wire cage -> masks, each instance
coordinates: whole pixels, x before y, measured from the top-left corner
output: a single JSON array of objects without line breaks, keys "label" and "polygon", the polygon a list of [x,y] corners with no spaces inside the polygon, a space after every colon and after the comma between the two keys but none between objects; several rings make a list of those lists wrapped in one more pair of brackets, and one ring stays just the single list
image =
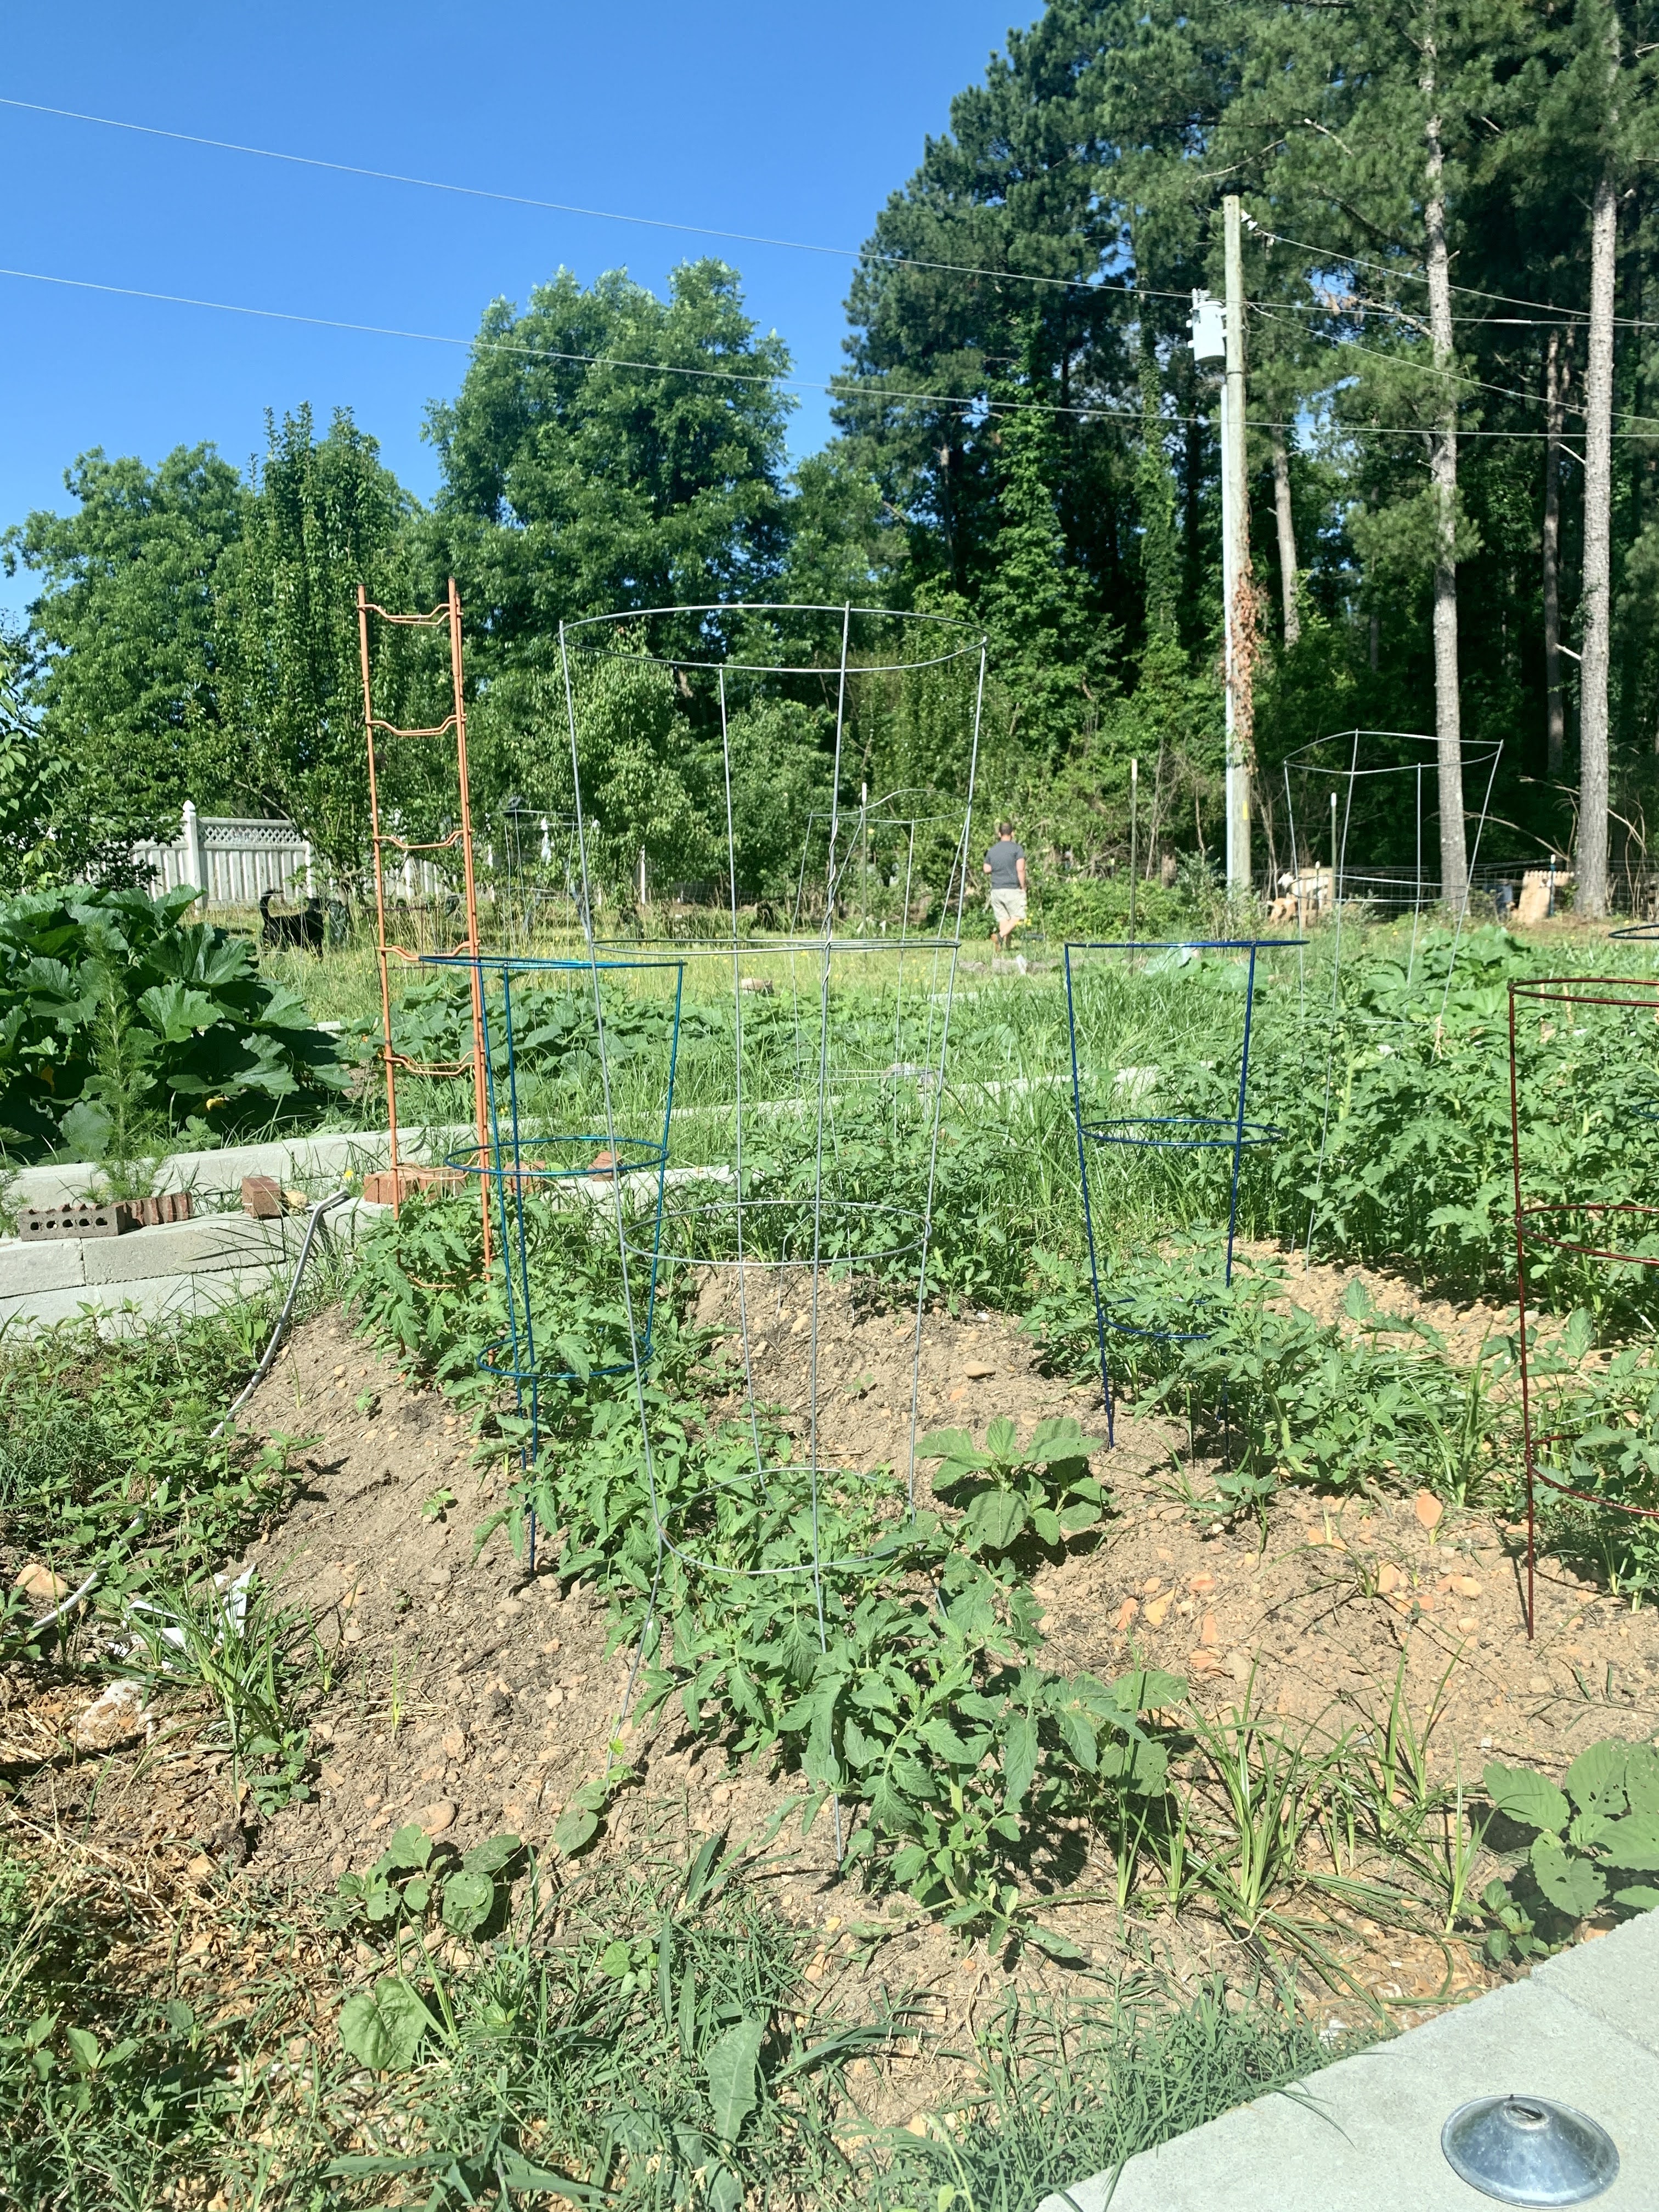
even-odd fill
[{"label": "wire cage", "polygon": [[[655,1634],[655,1591],[671,1559],[692,1575],[785,1579],[802,1585],[822,1650],[836,1571],[864,1563],[824,1549],[824,1506],[832,1495],[902,1477],[859,1461],[838,1425],[848,1383],[829,1339],[857,1300],[873,1297],[908,1316],[911,1373],[899,1515],[915,1505],[921,1322],[927,1304],[941,1119],[970,854],[986,646],[979,632],[944,618],[854,607],[744,605],[660,609],[564,625],[561,647],[578,866],[578,912],[591,970],[672,958],[686,975],[675,1099],[664,1127],[660,1202],[613,1218],[657,1567],[640,1654]],[[672,1284],[724,1346],[730,1382],[720,1443],[701,1488],[659,1480],[658,1438],[643,1386],[650,1306]],[[676,781],[702,777],[720,827],[712,852],[666,842],[635,853],[592,805],[611,726],[651,731],[663,769],[659,822],[672,819]],[[658,886],[696,868],[714,888],[700,939],[670,933]],[[778,1523],[761,1565],[724,1559],[718,1525],[732,1504]],[[872,763],[916,769],[871,788]]]},{"label": "wire cage", "polygon": [[578,915],[580,865],[574,813],[516,792],[509,794],[488,819],[483,872],[494,912],[494,934],[499,945],[517,955],[532,955],[550,940],[572,935],[580,927]]},{"label": "wire cage", "polygon": [[[1099,1163],[1105,1159],[1174,1162],[1184,1156],[1211,1155],[1226,1168],[1226,1226],[1220,1287],[1230,1287],[1233,1276],[1241,1175],[1247,1153],[1281,1140],[1280,1127],[1249,1116],[1248,1101],[1259,960],[1266,953],[1299,948],[1304,939],[1238,938],[1171,942],[1067,942],[1063,951],[1074,1123],[1108,1443],[1115,1445],[1115,1402],[1109,1341],[1115,1337],[1174,1343],[1205,1340],[1212,1332],[1199,1323],[1206,1295],[1201,1292],[1190,1316],[1194,1326],[1147,1327],[1130,1318],[1131,1301],[1115,1293],[1105,1275],[1099,1232]],[[1152,975],[1210,954],[1242,964],[1243,1007],[1237,1079],[1228,1114],[1099,1112],[1096,1101],[1121,1092],[1131,1108],[1158,1090],[1161,1070],[1133,1067],[1114,1070],[1109,1088],[1079,1043],[1079,1003],[1090,986],[1092,955],[1119,955],[1115,969]]]},{"label": "wire cage", "polygon": [[[1425,922],[1442,904],[1438,859],[1440,794],[1437,739],[1421,732],[1353,729],[1316,741],[1287,757],[1282,769],[1290,866],[1276,874],[1267,910],[1269,921],[1292,921],[1299,927],[1324,916],[1331,920],[1329,1003],[1320,1145],[1305,1236],[1305,1256],[1310,1257],[1324,1193],[1335,1046],[1341,1005],[1345,916],[1357,908],[1393,921],[1412,917],[1406,980],[1408,992],[1415,978]],[[1468,865],[1462,895],[1456,903],[1443,977],[1435,972],[1443,1020],[1475,883],[1502,748],[1499,741],[1478,741],[1463,747],[1462,768],[1480,793],[1479,807],[1463,809]]]},{"label": "wire cage", "polygon": [[[466,971],[479,1010],[487,1101],[486,1133],[480,1141],[451,1151],[445,1164],[454,1174],[477,1179],[500,1255],[503,1328],[478,1357],[480,1371],[512,1385],[516,1409],[529,1424],[520,1458],[526,1469],[540,1456],[544,1396],[553,1383],[586,1383],[596,1376],[633,1375],[651,1356],[684,976],[680,962],[579,961],[499,954],[428,956],[427,966]],[[548,1130],[525,1070],[525,1038],[545,1034],[550,1011],[575,1012],[602,1069],[607,1061],[607,999],[614,1027],[618,988],[639,979],[672,987],[659,1119],[636,1098],[624,1113],[606,1077],[604,1130]],[[553,1218],[563,1214],[592,1237],[612,1225],[643,1274],[643,1324],[629,1313],[625,1334],[613,1330],[610,1357],[592,1358],[544,1308],[538,1249]]]},{"label": "wire cage", "polygon": [[[1593,1490],[1584,1486],[1602,1470],[1595,1455],[1613,1443],[1642,1445],[1595,1407],[1585,1419],[1558,1421],[1539,1385],[1553,1361],[1540,1352],[1535,1333],[1534,1291],[1540,1261],[1554,1254],[1602,1269],[1644,1271],[1633,1280],[1659,1285],[1659,1205],[1620,1197],[1529,1198],[1522,1159],[1528,1084],[1526,1054],[1533,1047],[1554,1049],[1564,1025],[1570,1042],[1589,1035],[1584,1010],[1599,1008],[1659,1024],[1659,980],[1589,976],[1510,981],[1508,995],[1510,1095],[1517,1325],[1527,1512],[1526,1620],[1529,1640],[1536,1634],[1535,1575],[1538,1488],[1598,1510],[1639,1519],[1659,1520],[1659,1502],[1646,1504],[1605,1486]],[[1656,1117],[1651,1097],[1632,1109],[1637,1119]],[[1527,1038],[1528,1014],[1536,1015],[1536,1032]]]},{"label": "wire cage", "polygon": [[[582,756],[586,696],[666,677],[690,719],[700,717],[725,834],[715,866],[724,910],[721,938],[672,949],[708,976],[723,973],[732,1055],[719,1074],[682,1094],[676,1117],[676,1157],[699,1156],[728,1179],[676,1188],[665,1211],[664,1262],[727,1276],[741,1337],[752,1287],[763,1279],[776,1306],[786,1281],[807,1291],[805,1467],[820,1466],[817,1310],[829,1277],[904,1275],[922,1297],[945,1058],[965,893],[985,652],[979,634],[946,620],[850,607],[744,605],[672,609],[568,625],[563,635],[572,759]],[[794,817],[788,838],[770,856],[744,817],[746,727],[786,739],[811,716],[817,726],[822,778]],[[878,728],[902,713],[902,688],[921,679],[949,717],[942,781],[871,795],[866,767]],[[869,982],[890,1000],[890,1018],[847,1028],[837,1017],[842,977]],[[914,1194],[895,1186],[890,1159],[920,1135],[925,1168]],[[751,1346],[744,1341],[742,1393],[751,1413],[757,1389]],[[718,1304],[718,1285],[703,1283],[704,1306]]]},{"label": "wire cage", "polygon": [[[1440,792],[1437,738],[1419,732],[1356,729],[1329,735],[1290,754],[1282,764],[1287,853],[1274,852],[1270,916],[1298,923],[1339,913],[1345,903],[1360,903],[1391,918],[1412,915],[1413,957],[1422,916],[1439,904],[1442,890],[1439,859]],[[1498,741],[1476,741],[1462,746],[1462,777],[1480,795],[1478,805],[1463,807],[1469,882],[1476,877],[1502,746]],[[1467,904],[1467,885],[1455,917],[1460,927]]]}]

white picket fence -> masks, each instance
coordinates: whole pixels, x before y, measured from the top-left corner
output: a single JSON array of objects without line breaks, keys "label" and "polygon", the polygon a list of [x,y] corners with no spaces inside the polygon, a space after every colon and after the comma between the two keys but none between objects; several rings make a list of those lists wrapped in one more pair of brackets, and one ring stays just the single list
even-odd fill
[{"label": "white picket fence", "polygon": [[291,820],[202,817],[188,800],[184,806],[179,836],[169,843],[146,841],[132,848],[132,859],[140,868],[150,870],[153,888],[169,890],[188,885],[204,894],[209,905],[249,908],[267,891],[285,901],[307,896],[317,889],[317,870],[312,847]]},{"label": "white picket fence", "polygon": [[[137,866],[153,871],[149,879],[155,890],[173,890],[187,884],[203,893],[209,906],[240,908],[253,908],[267,890],[286,904],[325,890],[325,872],[298,826],[286,818],[203,817],[190,800],[184,805],[179,836],[171,842],[143,842],[131,848]],[[387,869],[387,894],[411,902],[441,897],[445,886],[429,861],[410,855],[399,869]]]}]

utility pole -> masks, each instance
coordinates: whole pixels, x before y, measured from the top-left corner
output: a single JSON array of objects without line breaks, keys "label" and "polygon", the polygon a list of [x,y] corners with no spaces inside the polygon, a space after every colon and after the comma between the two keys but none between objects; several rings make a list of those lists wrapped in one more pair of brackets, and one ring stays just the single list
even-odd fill
[{"label": "utility pole", "polygon": [[1223,199],[1224,276],[1225,349],[1221,419],[1225,659],[1226,807],[1227,880],[1230,892],[1248,891],[1251,885],[1249,797],[1249,766],[1252,715],[1250,654],[1243,620],[1249,565],[1245,428],[1245,371],[1240,198],[1229,194]]}]

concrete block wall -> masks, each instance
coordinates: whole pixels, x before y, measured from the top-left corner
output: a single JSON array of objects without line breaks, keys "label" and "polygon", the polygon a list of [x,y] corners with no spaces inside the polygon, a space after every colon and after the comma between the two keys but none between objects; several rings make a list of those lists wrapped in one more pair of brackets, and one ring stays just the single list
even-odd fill
[{"label": "concrete block wall", "polygon": [[[348,1173],[363,1173],[384,1167],[389,1163],[389,1136],[384,1130],[299,1136],[265,1143],[170,1155],[158,1164],[155,1185],[159,1192],[191,1190],[199,1200],[220,1199],[234,1202],[245,1176],[273,1176],[283,1187],[304,1187],[311,1195],[322,1196]],[[0,1188],[12,1210],[21,1205],[46,1206],[71,1202],[85,1195],[99,1172],[94,1164],[52,1162],[0,1177]],[[415,1164],[441,1158],[446,1151],[476,1140],[470,1128],[416,1127],[400,1130],[400,1156]]]},{"label": "concrete block wall", "polygon": [[[263,1222],[237,1212],[135,1231],[123,1237],[26,1243],[15,1239],[0,1240],[0,1328],[41,1329],[93,1313],[105,1328],[136,1325],[162,1316],[211,1309],[286,1283],[297,1258],[306,1222],[302,1214]],[[331,1245],[350,1244],[389,1209],[355,1200],[329,1212],[322,1232]]]}]

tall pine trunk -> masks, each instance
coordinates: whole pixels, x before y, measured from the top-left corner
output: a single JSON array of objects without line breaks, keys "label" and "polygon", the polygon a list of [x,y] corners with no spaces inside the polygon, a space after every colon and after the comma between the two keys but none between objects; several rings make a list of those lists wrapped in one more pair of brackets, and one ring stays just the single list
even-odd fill
[{"label": "tall pine trunk", "polygon": [[1297,597],[1298,574],[1287,451],[1283,434],[1275,430],[1272,446],[1277,537],[1280,573],[1284,645],[1288,650],[1299,641],[1300,626]]},{"label": "tall pine trunk", "polygon": [[1617,198],[1611,146],[1592,201],[1589,315],[1585,391],[1585,456],[1579,815],[1575,908],[1590,918],[1603,918],[1607,912],[1611,520],[1611,428],[1613,375],[1613,324]]},{"label": "tall pine trunk", "polygon": [[[1446,378],[1444,410],[1431,437],[1431,480],[1435,497],[1435,544],[1432,620],[1439,801],[1442,901],[1460,911],[1467,897],[1467,863],[1462,769],[1455,550],[1457,506],[1457,413],[1453,384]],[[1443,191],[1443,158],[1436,79],[1437,50],[1431,40],[1425,46],[1422,86],[1430,110],[1425,127],[1426,167],[1425,240],[1431,348],[1437,370],[1450,371],[1453,356],[1453,331]]]},{"label": "tall pine trunk", "polygon": [[1569,370],[1562,359],[1561,332],[1553,329],[1548,338],[1546,362],[1546,456],[1542,539],[1542,592],[1547,698],[1547,769],[1550,779],[1559,779],[1564,767],[1565,707],[1561,672],[1559,603],[1560,454]]}]

